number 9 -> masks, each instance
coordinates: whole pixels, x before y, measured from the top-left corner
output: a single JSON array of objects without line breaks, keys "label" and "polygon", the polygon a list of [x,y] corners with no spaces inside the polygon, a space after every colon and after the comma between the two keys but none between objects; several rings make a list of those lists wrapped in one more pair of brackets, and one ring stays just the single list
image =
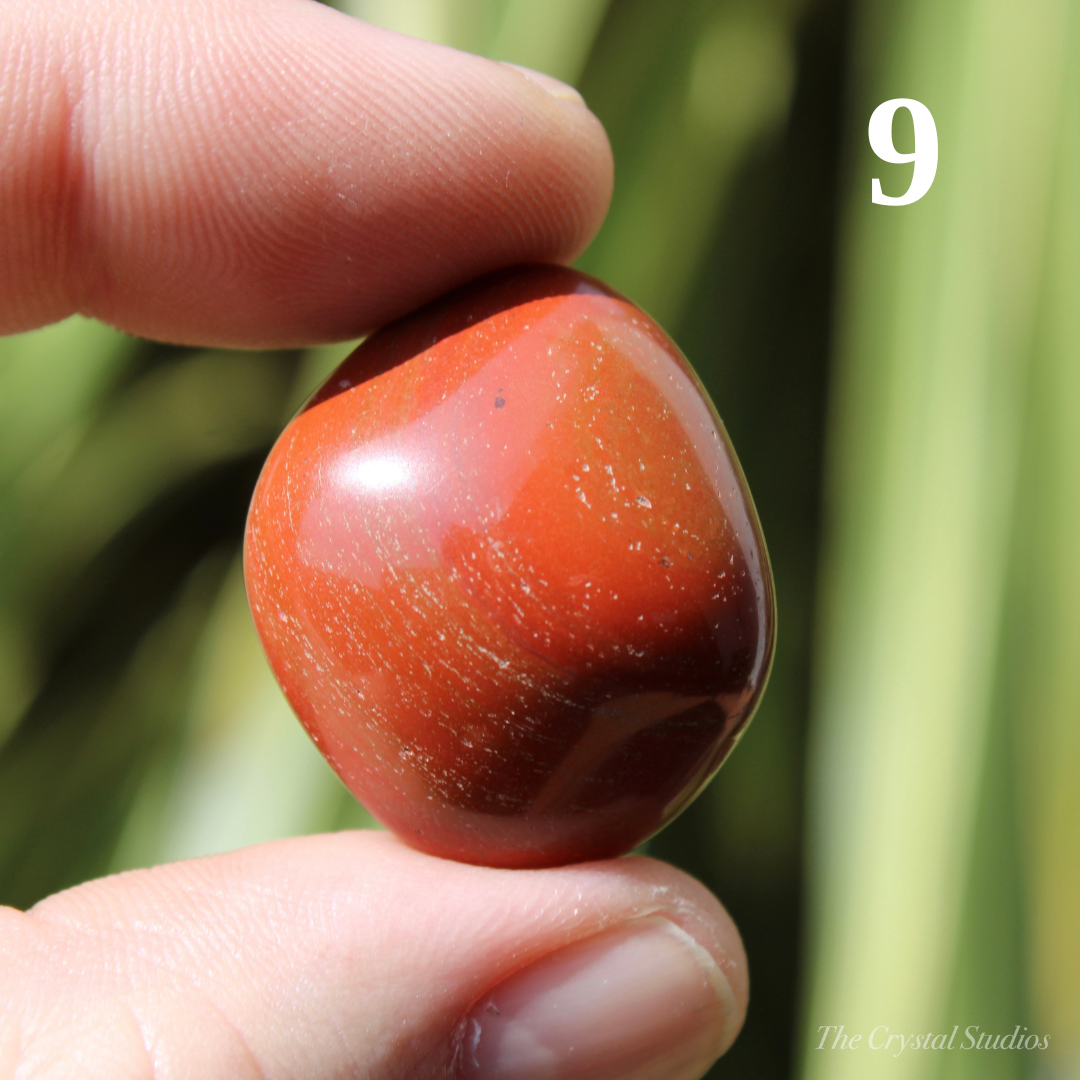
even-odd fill
[{"label": "number 9", "polygon": [[[899,98],[887,100],[875,109],[869,121],[869,141],[874,153],[883,160],[892,163],[916,162],[909,189],[902,196],[892,197],[883,195],[879,178],[872,179],[872,203],[899,206],[914,203],[925,195],[931,186],[936,174],[938,159],[938,140],[935,122],[928,108],[920,102],[912,99]],[[915,152],[908,154],[897,151],[893,143],[892,132],[893,117],[899,108],[907,108],[911,114],[914,128]]]}]

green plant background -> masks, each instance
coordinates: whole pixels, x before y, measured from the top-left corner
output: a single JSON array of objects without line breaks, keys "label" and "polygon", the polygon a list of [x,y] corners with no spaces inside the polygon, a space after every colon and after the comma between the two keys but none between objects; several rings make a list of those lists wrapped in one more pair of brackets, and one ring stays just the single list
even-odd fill
[{"label": "green plant background", "polygon": [[[675,824],[651,842],[650,852],[695,872],[721,896],[742,928],[751,960],[753,999],[745,1033],[711,1076],[1080,1078],[1080,237],[1080,12],[1072,0],[344,0],[338,6],[383,26],[550,72],[578,86],[611,135],[618,179],[609,220],[579,265],[627,293],[669,328],[710,388],[737,447],[757,502],[776,571],[780,632],[775,672],[758,718],[721,776]],[[269,675],[246,611],[238,559],[244,512],[259,465],[283,422],[350,346],[267,354],[188,350],[137,341],[82,319],[0,341],[0,902],[22,906],[90,876],[304,832],[373,825],[310,746]],[[930,194],[905,209],[871,205],[870,177],[899,193],[911,169],[877,162],[865,139],[873,106],[890,97],[916,97],[934,113],[942,150]],[[870,1051],[866,1032],[1012,1031],[1017,1023],[1052,1039],[1043,1051]],[[817,1049],[821,1024],[865,1034],[859,1050]],[[900,113],[896,143],[912,140]]]}]

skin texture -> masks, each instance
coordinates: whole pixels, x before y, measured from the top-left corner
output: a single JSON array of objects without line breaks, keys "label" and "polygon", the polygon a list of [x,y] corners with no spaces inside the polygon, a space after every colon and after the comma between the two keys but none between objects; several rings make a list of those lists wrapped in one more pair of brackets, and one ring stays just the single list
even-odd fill
[{"label": "skin texture", "polygon": [[693,880],[652,860],[635,859],[543,871],[499,871],[438,860],[414,852],[383,834],[354,833],[277,842],[230,855],[190,861],[91,883],[44,901],[27,915],[0,910],[5,962],[0,980],[0,1077],[177,1078],[367,1077],[376,1080],[427,1080],[452,1074],[460,1023],[474,1001],[515,971],[608,928],[657,914],[667,917],[714,955],[734,991],[734,1005],[716,1026],[722,1050],[740,1026],[746,999],[745,960],[737,933],[715,899]]},{"label": "skin texture", "polygon": [[641,310],[593,279],[564,268],[531,266],[491,275],[376,333],[339,367],[277,441],[255,489],[245,543],[245,573],[253,617],[274,670],[297,714],[353,793],[404,841],[433,854],[492,866],[537,867],[616,856],[635,848],[679,813],[715,773],[749,719],[765,683],[772,652],[774,617],[771,576],[753,505],[719,418],[674,343]]},{"label": "skin texture", "polygon": [[6,0],[0,13],[0,213],[6,225],[0,257],[0,333],[24,330],[80,311],[137,334],[178,342],[263,347],[305,344],[354,336],[482,273],[517,261],[568,261],[582,250],[602,221],[612,182],[610,153],[601,126],[568,90],[556,97],[520,70],[372,28],[308,0],[190,0],[178,5],[129,0],[76,3]]},{"label": "skin texture", "polygon": [[[510,68],[371,30],[306,0],[5,0],[0,15],[0,331],[26,330],[78,311],[165,341],[253,346],[299,344],[340,338],[395,315],[482,272],[520,261],[567,260],[586,244],[604,215],[611,185],[611,157],[601,127],[568,89],[550,95],[539,81]],[[529,988],[548,987],[564,947],[658,914],[674,929],[651,938],[691,943],[708,976],[681,996],[690,1003],[715,984],[715,1003],[702,1009],[694,1059],[667,1070],[678,1047],[656,1050],[654,1076],[695,1077],[735,1038],[747,1004],[747,974],[739,935],[716,899],[680,872],[648,860],[621,860],[546,871],[494,871],[424,857],[379,834],[304,838],[88,883],[22,913],[0,908],[0,1078],[45,1078],[425,1078],[499,1067],[499,1040],[485,1037],[472,1010],[488,999],[513,1003],[519,1035]],[[622,988],[650,985],[649,965],[622,978]],[[483,1036],[466,1058],[463,1032]],[[618,1044],[624,1035],[615,1024],[602,1029]]]}]

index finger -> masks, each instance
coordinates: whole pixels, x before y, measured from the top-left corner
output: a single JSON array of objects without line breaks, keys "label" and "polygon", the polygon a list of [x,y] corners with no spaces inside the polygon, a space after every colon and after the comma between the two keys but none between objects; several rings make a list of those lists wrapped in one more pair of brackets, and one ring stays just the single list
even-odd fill
[{"label": "index finger", "polygon": [[0,12],[0,282],[0,333],[29,329],[79,311],[136,334],[181,343],[277,348],[352,337],[480,273],[522,261],[569,261],[599,228],[611,192],[611,156],[603,129],[572,89],[511,67],[370,27],[310,0],[102,0],[74,3],[10,0]]}]

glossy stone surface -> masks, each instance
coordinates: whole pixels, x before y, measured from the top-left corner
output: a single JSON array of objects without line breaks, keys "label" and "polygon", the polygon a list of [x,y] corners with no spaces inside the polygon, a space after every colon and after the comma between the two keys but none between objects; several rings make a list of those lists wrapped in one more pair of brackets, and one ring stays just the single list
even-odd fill
[{"label": "glossy stone surface", "polygon": [[281,436],[266,463],[253,499],[244,549],[250,607],[274,671],[303,724],[349,788],[375,816],[412,845],[443,857],[498,866],[532,867],[614,856],[628,851],[668,822],[701,790],[735,743],[763,689],[773,650],[774,602],[767,556],[745,482],[715,411],[677,348],[643,312],[592,279],[561,268],[530,266],[483,279],[382,330],[346,360]]}]

